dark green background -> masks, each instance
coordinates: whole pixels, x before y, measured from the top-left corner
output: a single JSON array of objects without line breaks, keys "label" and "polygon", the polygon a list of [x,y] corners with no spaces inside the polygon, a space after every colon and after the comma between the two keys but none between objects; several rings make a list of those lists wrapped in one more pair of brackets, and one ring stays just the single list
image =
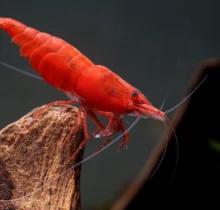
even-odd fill
[{"label": "dark green background", "polygon": [[[14,1],[10,0],[0,0],[0,16],[14,18],[39,30],[47,32],[64,39],[77,48],[94,62],[106,66],[143,92],[156,107],[160,106],[166,93],[169,92],[164,111],[181,101],[187,86],[196,70],[196,66],[204,59],[212,57],[218,57],[220,53],[220,32],[219,28],[220,16],[219,12],[220,2],[216,0],[210,1],[200,0],[169,0],[152,0],[138,1],[130,0],[112,1],[94,0],[81,1],[70,0],[62,1],[58,0],[48,1],[39,0],[35,1],[25,0]],[[164,129],[162,124],[156,121],[148,120],[141,120],[131,133],[130,138],[130,148],[126,151],[116,152],[117,145],[115,145],[83,165],[81,182],[82,190],[82,203],[84,208],[106,202],[114,198],[129,182],[133,180],[150,154],[152,148],[162,135]],[[1,128],[16,120],[34,108],[52,101],[67,99],[65,95],[45,83],[14,72],[4,67],[0,67],[0,95],[1,99],[0,110],[0,124]],[[20,56],[18,47],[10,42],[10,37],[5,33],[0,31],[0,60],[31,72],[28,62]],[[94,140],[87,145],[85,155],[91,154],[102,141]]]}]

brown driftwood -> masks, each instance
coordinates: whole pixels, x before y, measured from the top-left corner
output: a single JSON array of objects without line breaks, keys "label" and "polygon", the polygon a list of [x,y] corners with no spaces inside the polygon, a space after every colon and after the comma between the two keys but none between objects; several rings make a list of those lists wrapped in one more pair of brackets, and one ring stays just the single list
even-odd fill
[{"label": "brown driftwood", "polygon": [[[14,123],[10,124],[0,132],[0,200],[6,200],[15,199],[33,192],[53,179],[82,159],[83,149],[74,162],[68,160],[83,139],[83,130],[82,125],[67,143],[61,148],[60,143],[67,135],[76,122],[77,113],[78,109],[71,106],[54,106],[49,108],[36,119],[31,118],[38,108],[29,113]],[[7,209],[11,210],[15,209],[58,210],[81,209],[80,204],[80,166],[66,173],[49,185],[44,187],[34,194],[27,198],[11,202],[0,202],[0,210]]]}]

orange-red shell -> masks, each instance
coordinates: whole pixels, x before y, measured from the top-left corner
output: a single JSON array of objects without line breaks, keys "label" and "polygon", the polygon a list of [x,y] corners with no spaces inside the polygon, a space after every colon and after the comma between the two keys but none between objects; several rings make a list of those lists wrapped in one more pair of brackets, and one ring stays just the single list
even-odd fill
[{"label": "orange-red shell", "polygon": [[137,97],[132,97],[132,92],[136,90],[134,87],[129,84],[116,74],[111,71],[107,68],[103,66],[95,65],[86,57],[74,47],[61,39],[39,31],[35,29],[26,26],[18,21],[8,18],[0,18],[0,28],[8,32],[12,37],[13,42],[20,46],[20,53],[29,60],[30,64],[41,76],[44,80],[53,86],[65,92],[70,96],[77,99],[87,107],[102,111],[110,112],[116,115],[127,114],[137,110],[145,116],[156,115],[162,115],[159,110],[155,109],[140,91]]},{"label": "orange-red shell", "polygon": [[41,76],[44,80],[53,86],[64,91],[72,91],[78,78],[80,74],[85,68],[90,67],[95,65],[74,47],[69,44],[63,40],[59,38],[52,36],[49,34],[38,31],[35,29],[28,27],[21,23],[13,19],[9,18],[0,18],[0,27],[7,32],[13,37],[12,40],[15,43],[20,46],[20,51],[21,55],[25,57],[29,60],[31,67],[37,71]]}]

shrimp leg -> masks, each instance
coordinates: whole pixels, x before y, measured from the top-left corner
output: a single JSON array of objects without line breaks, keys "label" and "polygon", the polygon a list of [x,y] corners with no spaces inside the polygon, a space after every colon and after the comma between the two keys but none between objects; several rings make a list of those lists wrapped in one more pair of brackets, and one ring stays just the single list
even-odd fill
[{"label": "shrimp leg", "polygon": [[105,129],[103,125],[98,119],[95,114],[91,109],[90,111],[89,109],[88,114],[93,122],[99,127],[93,132],[93,136],[94,135],[101,130],[104,130]]},{"label": "shrimp leg", "polygon": [[[127,131],[123,137],[122,141],[120,143],[118,150],[121,150],[125,142],[126,144],[126,150],[128,148],[129,142],[129,134]],[[123,124],[121,119],[120,124],[122,133],[126,131],[126,128]]]},{"label": "shrimp leg", "polygon": [[[121,131],[122,133],[126,131],[126,128],[123,123],[123,119],[119,119],[118,121],[118,118],[114,118],[117,120],[115,122],[113,118],[111,123],[111,119],[109,123],[109,127],[111,126],[110,130],[112,131],[110,131],[113,135],[113,133],[117,133],[117,132]],[[124,144],[126,143],[126,149],[128,148],[129,142],[129,134],[127,133],[126,132],[122,139],[119,146],[118,150],[121,150]],[[108,133],[108,128],[106,128],[106,129]],[[106,145],[105,142],[104,145]]]},{"label": "shrimp leg", "polygon": [[105,129],[100,135],[101,137],[106,136],[112,135],[112,134],[117,132],[120,131],[120,124],[118,123],[119,119],[120,118],[118,118],[113,115],[112,115],[110,119],[109,118],[109,122]]},{"label": "shrimp leg", "polygon": [[[81,123],[81,117],[83,106],[84,105],[80,104],[77,118],[77,122],[76,124],[71,130],[66,138],[61,142],[60,146],[62,147],[71,137],[74,132],[80,127]],[[86,116],[87,115],[83,116],[86,117]]]},{"label": "shrimp leg", "polygon": [[[84,127],[84,134],[85,138],[74,153],[70,158],[70,160],[75,158],[76,156],[80,151],[87,143],[92,137],[93,136],[89,136],[88,132],[87,123],[87,115],[89,115],[92,120],[98,125],[98,129],[92,133],[96,133],[100,131],[100,129],[104,129],[104,127],[101,123],[97,118],[94,113],[89,110],[90,109],[83,107],[85,108],[84,115],[83,125]],[[84,105],[80,105],[79,112],[78,110],[77,124],[73,127],[71,131],[61,144],[62,147],[68,140],[69,140],[71,136],[76,130],[80,125],[81,123],[81,114],[83,106]]]},{"label": "shrimp leg", "polygon": [[75,101],[76,100],[72,100],[68,101],[58,101],[52,102],[39,109],[34,115],[33,118],[36,118],[41,114],[49,107],[56,105],[69,105],[74,103]]},{"label": "shrimp leg", "polygon": [[84,134],[85,138],[81,144],[79,146],[72,156],[71,155],[70,160],[74,159],[79,152],[87,143],[91,138],[91,135],[90,137],[88,133],[87,122],[87,117],[88,111],[89,110],[85,109],[84,116],[83,124],[84,128]]},{"label": "shrimp leg", "polygon": [[[126,143],[126,149],[128,148],[129,140],[129,134],[127,133],[126,132],[122,139],[119,146],[118,150],[121,150],[124,144]],[[123,124],[122,119],[117,122],[117,126],[114,130],[114,133],[121,131],[122,133],[126,131],[126,129],[124,125]],[[97,152],[99,151],[109,143],[112,139],[112,135],[110,135],[102,145],[98,147],[99,148],[95,151]]]},{"label": "shrimp leg", "polygon": [[112,113],[98,110],[97,109],[93,109],[93,112],[102,116],[108,119],[109,119],[114,115]]},{"label": "shrimp leg", "polygon": [[[123,124],[123,119],[119,119],[116,117],[112,115],[109,120],[109,122],[105,130],[97,135],[101,136],[99,137],[108,136],[107,140],[96,150],[96,152],[103,148],[105,146],[112,140],[112,136],[113,134],[118,132],[121,131],[122,133],[126,131],[126,127]],[[129,135],[127,132],[123,137],[118,150],[121,150],[124,144],[126,144],[126,149],[128,148],[129,142]],[[99,114],[105,117],[109,118],[109,113],[107,112],[108,113],[97,111]]]},{"label": "shrimp leg", "polygon": [[112,139],[112,135],[108,137],[104,143],[99,146],[95,153],[99,151],[109,143]]}]

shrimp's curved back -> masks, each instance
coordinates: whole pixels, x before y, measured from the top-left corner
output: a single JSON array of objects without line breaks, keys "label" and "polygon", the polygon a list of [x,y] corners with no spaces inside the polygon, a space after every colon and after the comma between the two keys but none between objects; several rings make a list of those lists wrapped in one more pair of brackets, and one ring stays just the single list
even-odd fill
[{"label": "shrimp's curved back", "polygon": [[94,65],[90,60],[74,47],[69,44],[62,39],[49,35],[51,34],[44,33],[32,28],[25,25],[13,19],[9,18],[0,18],[0,28],[1,28],[13,37],[12,40],[15,43],[20,47],[20,51],[21,55],[25,57],[29,60],[31,67],[37,71],[41,76],[44,80],[53,86],[64,91],[72,91],[78,78],[82,71],[86,68]]}]

